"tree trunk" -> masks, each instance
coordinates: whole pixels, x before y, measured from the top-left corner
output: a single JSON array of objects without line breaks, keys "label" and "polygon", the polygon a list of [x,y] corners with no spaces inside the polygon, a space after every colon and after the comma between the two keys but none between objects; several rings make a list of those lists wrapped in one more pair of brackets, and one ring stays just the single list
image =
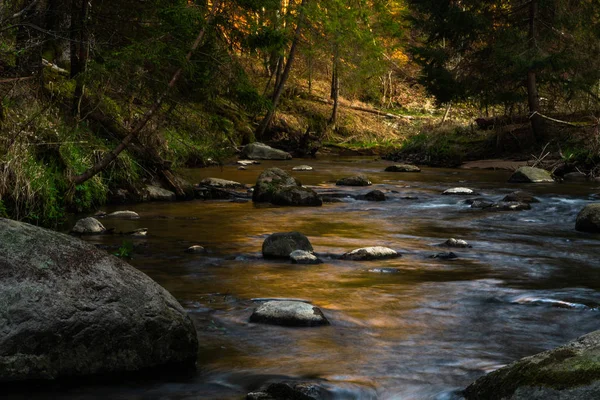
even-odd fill
[{"label": "tree trunk", "polygon": [[[527,88],[528,102],[531,124],[534,140],[539,140],[543,133],[543,120],[539,114],[540,110],[540,104],[536,81],[536,73],[532,65],[527,74]],[[538,8],[538,0],[531,0],[529,7],[529,22],[528,43],[531,60],[533,63],[533,59],[536,53],[536,23]]]},{"label": "tree trunk", "polygon": [[331,116],[329,120],[329,123],[334,131],[336,128],[338,110],[339,100],[339,58],[337,48],[334,51],[334,56],[332,68],[331,96],[331,98],[333,101],[333,107]]},{"label": "tree trunk", "polygon": [[276,87],[273,95],[271,107],[259,125],[256,132],[256,136],[258,139],[262,139],[272,120],[276,108],[291,70],[295,56],[297,47],[300,40],[300,35],[304,20],[304,8],[309,0],[302,0],[300,7],[300,12],[294,36],[283,72],[280,79],[279,83]]},{"label": "tree trunk", "polygon": [[[160,108],[164,99],[180,78],[183,72],[183,67],[179,67],[176,71],[169,82],[167,87],[163,93],[159,96],[151,107],[118,146],[111,151],[89,169],[82,174],[72,178],[71,181],[75,186],[88,180],[106,168],[111,162],[115,160],[118,156],[137,136],[151,119],[156,114]],[[211,25],[215,17],[220,6],[220,0],[213,0],[212,9],[206,24],[200,31],[189,51],[186,57],[186,62],[189,62],[193,54],[201,44],[205,35],[207,27]]]},{"label": "tree trunk", "polygon": [[91,0],[73,0],[71,12],[71,78],[76,78],[76,84],[74,92],[72,107],[72,114],[77,117],[80,113],[80,106],[84,88],[84,74],[86,70],[89,54],[89,33],[87,23],[90,4]]}]

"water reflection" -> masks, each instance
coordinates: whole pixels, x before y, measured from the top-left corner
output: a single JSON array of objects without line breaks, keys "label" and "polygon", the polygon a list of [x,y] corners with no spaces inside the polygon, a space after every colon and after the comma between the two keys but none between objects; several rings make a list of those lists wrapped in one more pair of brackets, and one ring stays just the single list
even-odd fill
[{"label": "water reflection", "polygon": [[[351,200],[315,208],[283,208],[219,201],[166,204],[150,203],[132,207],[142,216],[139,220],[106,220],[105,225],[122,232],[145,226],[149,231],[148,238],[135,240],[137,254],[131,262],[174,294],[187,308],[198,329],[201,346],[198,374],[175,384],[171,378],[120,385],[81,388],[72,393],[58,392],[56,397],[94,398],[99,392],[110,397],[141,398],[236,398],[270,380],[283,377],[322,379],[339,398],[422,399],[449,399],[478,376],[516,359],[558,345],[599,327],[597,306],[600,302],[600,274],[597,248],[599,236],[574,232],[574,218],[595,188],[587,184],[524,186],[542,200],[529,211],[510,213],[491,213],[470,209],[462,197],[440,196],[441,191],[454,186],[469,186],[495,201],[520,186],[505,184],[509,172],[426,169],[420,174],[382,173],[387,163],[371,159],[339,159],[335,160],[298,160],[277,164],[269,162],[240,171],[234,166],[186,171],[193,183],[210,176],[252,184],[263,169],[274,164],[290,172],[293,166],[309,163],[315,171],[292,173],[319,191],[361,193],[377,188],[389,193],[390,200],[380,204]],[[308,299],[323,310],[333,326],[310,329],[294,329],[248,323],[256,297],[286,297]],[[269,233],[293,230],[305,233],[325,262],[317,266],[301,266],[259,258],[262,242]],[[384,245],[402,252],[402,258],[377,262],[344,261],[332,256],[357,247]],[[468,240],[474,248],[452,250],[460,257],[454,261],[427,258],[443,250],[435,246],[451,236]],[[375,184],[372,188],[336,188],[332,182],[341,177],[365,172]],[[117,235],[90,239],[102,245],[118,246],[125,238]],[[202,244],[209,253],[192,256],[183,252],[191,244]],[[419,197],[412,200],[401,199],[407,195]]]}]

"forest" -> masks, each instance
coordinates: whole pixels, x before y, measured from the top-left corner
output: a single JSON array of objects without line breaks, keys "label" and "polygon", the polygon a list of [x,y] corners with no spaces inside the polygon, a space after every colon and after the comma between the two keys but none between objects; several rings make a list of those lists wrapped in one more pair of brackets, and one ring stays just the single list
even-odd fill
[{"label": "forest", "polygon": [[[462,149],[451,142],[468,142],[476,121],[479,131],[493,130],[496,135],[474,138],[480,151],[469,158],[527,152],[533,146],[550,143],[552,152],[597,174],[600,79],[600,12],[597,1],[366,1],[317,0],[159,1],[31,1],[3,1],[0,8],[0,93],[1,155],[0,210],[14,217],[45,225],[60,223],[64,210],[83,212],[109,201],[116,188],[134,189],[144,179],[159,178],[183,197],[183,191],[171,172],[181,166],[202,166],[226,160],[244,145],[254,141],[268,142],[304,157],[330,145],[356,149],[378,149],[380,154],[408,151],[443,164],[461,162]],[[450,142],[433,134],[443,123]]]},{"label": "forest", "polygon": [[600,0],[0,0],[0,378],[3,399],[42,399],[413,400],[591,400],[600,398],[600,279],[598,259],[600,223]]}]

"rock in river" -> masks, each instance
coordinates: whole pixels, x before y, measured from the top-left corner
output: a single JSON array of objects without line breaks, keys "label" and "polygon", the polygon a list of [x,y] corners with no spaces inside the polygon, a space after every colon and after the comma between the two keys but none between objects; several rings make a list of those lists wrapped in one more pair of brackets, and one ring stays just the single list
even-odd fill
[{"label": "rock in river", "polygon": [[152,201],[176,201],[176,194],[173,192],[162,188],[157,186],[148,185],[146,187],[146,191],[148,199]]},{"label": "rock in river", "polygon": [[441,194],[443,195],[475,195],[478,193],[475,193],[472,189],[463,187],[454,187],[456,188],[451,188],[446,190]]},{"label": "rock in river", "polygon": [[307,382],[279,382],[270,384],[265,388],[257,392],[251,392],[247,394],[246,400],[322,400],[329,399],[333,396],[327,390],[313,383]]},{"label": "rock in river", "polygon": [[299,181],[289,175],[284,171],[278,168],[271,168],[262,172],[258,178],[254,189],[252,198],[254,202],[269,202],[276,205],[293,206],[322,206],[322,199],[312,189],[303,187]]},{"label": "rock in river", "polygon": [[78,220],[76,224],[72,229],[72,233],[81,234],[100,234],[106,231],[106,228],[96,219],[92,217],[89,217]]},{"label": "rock in river", "polygon": [[284,232],[282,233],[276,233],[272,234],[265,239],[262,246],[262,253],[264,258],[288,258],[293,251],[302,250],[312,253],[313,252],[313,248],[310,242],[306,236],[298,232]]},{"label": "rock in river", "polygon": [[533,203],[537,203],[540,201],[536,198],[530,193],[523,191],[515,191],[505,196],[501,201],[508,202]]},{"label": "rock in river", "polygon": [[440,245],[442,246],[456,248],[469,248],[473,247],[466,241],[461,239],[450,238],[445,242]]},{"label": "rock in river", "polygon": [[130,219],[136,219],[140,217],[139,214],[133,211],[127,210],[124,210],[120,211],[116,211],[109,214],[107,214],[103,217],[109,218]]},{"label": "rock in river", "polygon": [[369,180],[367,176],[361,174],[356,176],[348,177],[340,179],[336,182],[336,185],[341,186],[368,186],[372,184],[370,180]]},{"label": "rock in river", "polygon": [[382,191],[378,190],[374,190],[369,192],[365,195],[359,198],[369,201],[373,201],[377,202],[382,201],[386,201],[386,197],[385,195]]},{"label": "rock in river", "polygon": [[387,172],[421,172],[420,168],[414,165],[408,164],[396,164],[398,165],[389,166],[384,170]]},{"label": "rock in river", "polygon": [[521,167],[517,169],[509,179],[509,182],[518,183],[550,183],[554,182],[554,180],[549,172],[543,169],[532,167]]},{"label": "rock in river", "polygon": [[241,156],[248,159],[253,160],[288,160],[292,158],[290,154],[284,151],[273,148],[265,144],[258,142],[257,142],[246,145],[242,151]]},{"label": "rock in river", "polygon": [[194,326],[181,305],[165,290],[144,274],[121,260],[79,239],[52,231],[5,219],[0,219],[0,332],[0,382],[31,380],[48,380],[94,374],[119,373],[166,365],[193,365],[197,357],[198,343]]},{"label": "rock in river", "polygon": [[300,165],[292,168],[293,171],[312,171],[313,169],[314,168],[308,165]]},{"label": "rock in river", "polygon": [[528,357],[523,358],[517,361],[478,379],[464,391],[464,395],[467,400],[476,399],[538,400],[556,399],[565,400],[573,400],[596,399],[600,398],[600,331],[595,331],[557,348]]},{"label": "rock in river", "polygon": [[342,259],[346,259],[358,261],[386,259],[400,257],[400,254],[394,250],[386,247],[378,246],[373,247],[369,247],[356,249],[346,253],[341,256]]},{"label": "rock in river", "polygon": [[593,203],[585,206],[580,212],[577,217],[576,222],[576,230],[585,232],[600,233],[600,203]]},{"label": "rock in river", "polygon": [[307,327],[325,325],[329,325],[328,321],[320,309],[310,304],[298,301],[268,301],[259,306],[253,313],[250,318],[250,322],[262,323],[286,326]]},{"label": "rock in river", "polygon": [[290,260],[291,258],[292,263],[297,264],[320,264],[323,262],[318,258],[311,252],[303,250],[295,250],[289,254]]}]

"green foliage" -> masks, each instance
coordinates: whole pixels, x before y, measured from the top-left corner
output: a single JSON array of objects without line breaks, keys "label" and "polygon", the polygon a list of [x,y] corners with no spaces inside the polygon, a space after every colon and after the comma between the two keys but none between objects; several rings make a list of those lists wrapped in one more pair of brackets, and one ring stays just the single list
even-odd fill
[{"label": "green foliage", "polygon": [[134,247],[132,242],[128,240],[124,240],[118,250],[113,254],[116,256],[120,258],[125,258],[129,259],[132,258]]},{"label": "green foliage", "polygon": [[3,218],[8,218],[8,213],[3,201],[0,198],[0,217]]}]

